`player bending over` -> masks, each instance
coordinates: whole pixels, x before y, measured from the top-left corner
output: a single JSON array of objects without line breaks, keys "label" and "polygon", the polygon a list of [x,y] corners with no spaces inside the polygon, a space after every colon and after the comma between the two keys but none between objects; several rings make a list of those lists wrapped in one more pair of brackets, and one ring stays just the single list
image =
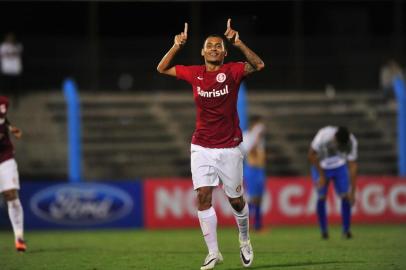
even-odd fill
[{"label": "player bending over", "polygon": [[350,133],[346,127],[327,126],[319,130],[312,142],[309,150],[308,157],[312,165],[311,172],[313,180],[317,189],[318,196],[317,205],[317,214],[320,228],[323,239],[329,239],[326,209],[326,198],[330,181],[334,181],[335,192],[341,199],[342,231],[344,237],[350,239],[352,236],[350,229],[351,219],[351,207],[354,203],[355,199],[356,180],[357,170],[357,141],[354,135]]}]

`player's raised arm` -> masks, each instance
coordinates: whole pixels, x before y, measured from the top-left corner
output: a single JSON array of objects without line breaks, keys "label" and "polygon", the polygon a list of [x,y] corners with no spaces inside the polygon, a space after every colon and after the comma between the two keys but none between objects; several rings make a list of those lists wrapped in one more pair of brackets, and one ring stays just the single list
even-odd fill
[{"label": "player's raised arm", "polygon": [[261,58],[249,48],[240,40],[238,31],[232,29],[231,24],[231,19],[229,18],[227,22],[227,28],[225,33],[224,34],[229,41],[236,47],[241,50],[243,54],[244,54],[247,60],[247,62],[245,66],[245,75],[247,75],[253,72],[262,70],[265,66],[265,65]]},{"label": "player's raised arm", "polygon": [[157,72],[161,73],[176,77],[176,70],[174,66],[171,66],[172,61],[179,50],[185,45],[187,40],[188,25],[186,22],[184,26],[184,31],[179,34],[175,36],[173,45],[170,49],[164,56],[160,62],[157,67]]}]

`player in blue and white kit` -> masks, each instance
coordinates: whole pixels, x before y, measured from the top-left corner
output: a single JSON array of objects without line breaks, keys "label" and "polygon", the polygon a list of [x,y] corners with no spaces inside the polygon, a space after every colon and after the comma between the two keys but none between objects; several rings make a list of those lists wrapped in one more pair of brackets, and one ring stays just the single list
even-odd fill
[{"label": "player in blue and white kit", "polygon": [[254,219],[254,227],[257,231],[262,229],[262,219],[261,208],[262,198],[265,191],[266,172],[265,170],[266,160],[265,137],[265,126],[261,117],[257,115],[250,117],[249,129],[243,133],[243,143],[241,144],[241,148],[245,157],[244,164],[244,178],[247,189],[247,191],[249,202],[250,212]]},{"label": "player in blue and white kit", "polygon": [[351,221],[351,207],[354,203],[355,199],[356,180],[357,172],[357,141],[354,135],[350,133],[346,127],[326,126],[318,131],[311,144],[308,155],[309,160],[312,165],[311,172],[313,180],[317,189],[318,196],[317,205],[317,214],[320,228],[323,239],[329,239],[326,209],[326,199],[329,183],[333,181],[336,194],[340,196],[341,200],[342,230],[344,238],[351,238],[352,236],[350,229]]}]

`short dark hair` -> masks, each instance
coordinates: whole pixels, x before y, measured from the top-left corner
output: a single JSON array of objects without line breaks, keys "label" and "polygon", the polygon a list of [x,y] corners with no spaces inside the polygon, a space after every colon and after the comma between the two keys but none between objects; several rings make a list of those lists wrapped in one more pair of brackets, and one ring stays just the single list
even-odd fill
[{"label": "short dark hair", "polygon": [[336,134],[335,132],[335,137],[339,145],[348,145],[348,144],[350,140],[350,134],[347,127],[339,126],[341,127],[338,127]]},{"label": "short dark hair", "polygon": [[214,37],[221,38],[223,42],[225,50],[226,49],[227,49],[226,41],[224,37],[222,35],[216,34],[212,34],[208,35],[204,40],[203,47],[204,49],[204,45],[207,39],[211,37]]}]

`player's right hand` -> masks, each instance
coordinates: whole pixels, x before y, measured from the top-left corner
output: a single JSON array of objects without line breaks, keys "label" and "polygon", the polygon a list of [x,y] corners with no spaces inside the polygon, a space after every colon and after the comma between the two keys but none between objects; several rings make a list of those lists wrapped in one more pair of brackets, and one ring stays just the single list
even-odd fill
[{"label": "player's right hand", "polygon": [[227,21],[227,28],[224,34],[227,39],[230,42],[234,45],[237,45],[241,43],[241,40],[239,39],[239,35],[238,31],[235,30],[231,28],[231,19],[230,17]]},{"label": "player's right hand", "polygon": [[188,24],[186,23],[185,22],[184,31],[179,34],[175,36],[174,41],[174,45],[180,47],[184,46],[186,44],[187,38]]},{"label": "player's right hand", "polygon": [[13,126],[10,126],[10,131],[14,136],[16,139],[20,139],[22,137],[22,133],[21,129],[18,128]]}]

